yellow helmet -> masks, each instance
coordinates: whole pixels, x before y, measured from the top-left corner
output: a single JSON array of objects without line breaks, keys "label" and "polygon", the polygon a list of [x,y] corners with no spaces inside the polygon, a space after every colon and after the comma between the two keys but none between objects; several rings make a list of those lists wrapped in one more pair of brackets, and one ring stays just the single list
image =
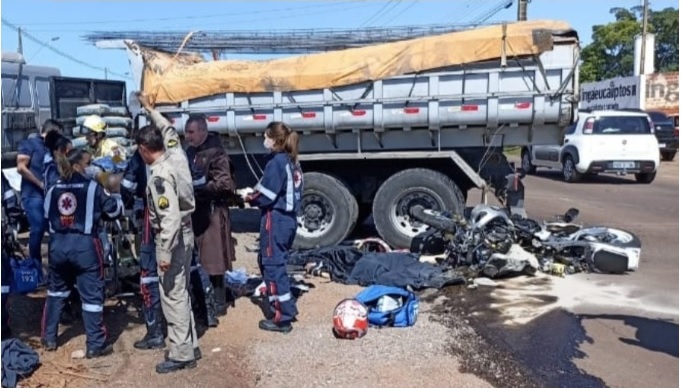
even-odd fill
[{"label": "yellow helmet", "polygon": [[98,115],[90,115],[84,121],[82,126],[93,132],[98,133],[105,132],[107,125],[105,121]]}]

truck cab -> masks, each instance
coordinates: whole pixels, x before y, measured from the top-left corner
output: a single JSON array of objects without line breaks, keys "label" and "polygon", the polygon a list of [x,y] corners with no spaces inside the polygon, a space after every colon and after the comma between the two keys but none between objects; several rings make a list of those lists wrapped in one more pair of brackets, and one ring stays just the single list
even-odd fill
[{"label": "truck cab", "polygon": [[577,182],[585,175],[602,173],[633,174],[639,183],[650,183],[654,180],[660,161],[658,141],[655,136],[652,122],[646,112],[614,111],[585,111],[579,113],[577,121],[566,128],[561,145],[538,145],[525,147],[522,151],[522,167],[529,174],[535,173],[538,167],[561,169],[565,182]]}]

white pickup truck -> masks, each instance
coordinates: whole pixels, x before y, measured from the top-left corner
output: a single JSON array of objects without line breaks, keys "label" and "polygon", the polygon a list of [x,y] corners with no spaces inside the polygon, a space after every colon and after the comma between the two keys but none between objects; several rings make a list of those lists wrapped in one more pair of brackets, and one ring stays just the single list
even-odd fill
[{"label": "white pickup truck", "polygon": [[522,148],[522,168],[529,174],[533,174],[538,167],[561,169],[565,182],[578,182],[583,175],[601,173],[634,174],[638,183],[651,183],[655,178],[660,162],[658,141],[654,133],[654,128],[647,114],[643,112],[615,111],[580,111],[576,122],[566,128],[562,145],[535,145]]}]

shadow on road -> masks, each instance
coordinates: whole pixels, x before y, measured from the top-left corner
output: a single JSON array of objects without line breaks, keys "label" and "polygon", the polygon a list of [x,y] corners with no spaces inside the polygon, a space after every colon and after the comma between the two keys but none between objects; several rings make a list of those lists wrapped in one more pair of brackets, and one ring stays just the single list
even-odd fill
[{"label": "shadow on road", "polygon": [[676,358],[679,358],[679,325],[674,323],[659,319],[651,319],[634,316],[618,315],[584,315],[579,317],[581,320],[592,319],[616,320],[621,321],[626,325],[636,328],[635,339],[624,338],[620,337],[619,340],[627,344],[640,347],[651,351],[664,353]]},{"label": "shadow on road", "polygon": [[[597,175],[591,174],[589,175],[584,175],[578,183],[581,184],[604,184],[627,185],[634,185],[638,184],[632,175],[623,176],[603,175],[604,174]],[[562,172],[558,171],[549,171],[541,170],[532,175],[534,176],[560,182],[564,182]]]}]

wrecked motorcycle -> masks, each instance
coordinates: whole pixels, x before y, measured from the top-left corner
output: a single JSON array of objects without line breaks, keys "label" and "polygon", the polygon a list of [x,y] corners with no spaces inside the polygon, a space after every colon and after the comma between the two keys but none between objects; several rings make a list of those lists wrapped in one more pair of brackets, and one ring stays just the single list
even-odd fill
[{"label": "wrecked motorcycle", "polygon": [[608,273],[622,273],[638,269],[642,242],[633,233],[609,227],[583,227],[573,222],[580,212],[572,208],[564,215],[551,222],[538,223],[537,221],[516,215],[510,216],[506,209],[485,205],[479,205],[471,210],[470,219],[416,206],[410,211],[415,219],[431,227],[430,231],[416,242],[414,250],[423,250],[424,245],[432,247],[427,251],[445,253],[445,262],[455,265],[482,266],[482,272],[489,277],[497,277],[510,271],[527,272],[537,268],[548,272],[554,264],[565,265],[570,272],[589,271]]}]

